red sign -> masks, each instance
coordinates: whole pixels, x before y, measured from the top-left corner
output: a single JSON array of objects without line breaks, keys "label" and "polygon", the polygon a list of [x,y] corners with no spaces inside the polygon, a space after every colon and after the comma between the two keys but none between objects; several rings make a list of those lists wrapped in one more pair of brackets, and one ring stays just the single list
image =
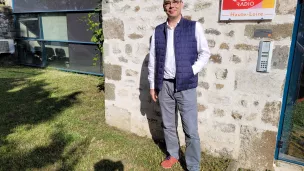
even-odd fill
[{"label": "red sign", "polygon": [[275,15],[275,8],[276,0],[222,0],[222,4],[220,20],[266,20],[273,19]]},{"label": "red sign", "polygon": [[262,4],[263,0],[223,0],[223,4],[222,9],[225,10],[232,10],[245,9],[256,8],[260,6],[262,6]]}]

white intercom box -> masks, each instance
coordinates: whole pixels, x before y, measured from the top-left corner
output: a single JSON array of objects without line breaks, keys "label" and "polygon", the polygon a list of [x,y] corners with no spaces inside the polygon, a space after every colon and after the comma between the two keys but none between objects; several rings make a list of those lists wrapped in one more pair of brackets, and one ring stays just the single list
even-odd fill
[{"label": "white intercom box", "polygon": [[260,41],[259,47],[259,51],[257,65],[257,69],[256,67],[257,72],[270,72],[271,67],[271,63],[273,52],[273,42],[271,41]]}]

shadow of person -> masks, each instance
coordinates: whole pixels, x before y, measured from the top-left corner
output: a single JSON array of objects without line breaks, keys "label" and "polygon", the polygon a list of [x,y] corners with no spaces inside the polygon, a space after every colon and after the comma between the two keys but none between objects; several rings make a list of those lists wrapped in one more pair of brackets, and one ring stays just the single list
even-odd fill
[{"label": "shadow of person", "polygon": [[110,161],[112,160],[105,159],[100,161],[94,165],[94,171],[124,171],[124,166],[121,161],[116,162]]},{"label": "shadow of person", "polygon": [[[166,146],[164,139],[162,120],[159,103],[153,101],[150,95],[150,87],[148,79],[148,72],[149,54],[147,54],[143,62],[141,70],[140,81],[139,91],[140,91],[139,95],[140,103],[140,110],[142,115],[147,117],[149,128],[152,138],[154,142],[160,149],[164,154],[166,156],[170,155],[167,153]],[[180,150],[180,163],[184,170],[186,170],[186,166],[184,153]]]},{"label": "shadow of person", "polygon": [[167,155],[166,148],[164,141],[164,136],[162,126],[162,120],[161,116],[160,109],[158,102],[155,103],[151,98],[150,93],[149,94],[150,88],[148,78],[148,70],[149,54],[147,54],[143,62],[141,70],[139,91],[140,106],[140,110],[142,115],[147,117],[148,122],[149,126],[149,130],[151,134],[153,140],[159,147],[165,155]]}]

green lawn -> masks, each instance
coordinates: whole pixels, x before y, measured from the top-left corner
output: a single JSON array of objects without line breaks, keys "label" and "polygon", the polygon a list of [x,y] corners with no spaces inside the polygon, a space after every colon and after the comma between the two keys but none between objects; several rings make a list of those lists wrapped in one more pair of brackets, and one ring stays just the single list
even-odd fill
[{"label": "green lawn", "polygon": [[[96,77],[64,72],[48,69],[38,69],[14,66],[7,67],[1,66],[0,72],[0,170],[6,171],[23,170],[79,170],[83,171],[92,170],[104,170],[108,171],[115,170],[162,170],[158,165],[165,156],[159,148],[152,140],[127,133],[106,125],[104,115],[104,92],[99,90],[97,86],[100,82],[100,78]],[[210,171],[225,170],[230,160],[215,158],[202,154],[202,169]],[[171,170],[183,170],[181,166],[177,165]]]}]

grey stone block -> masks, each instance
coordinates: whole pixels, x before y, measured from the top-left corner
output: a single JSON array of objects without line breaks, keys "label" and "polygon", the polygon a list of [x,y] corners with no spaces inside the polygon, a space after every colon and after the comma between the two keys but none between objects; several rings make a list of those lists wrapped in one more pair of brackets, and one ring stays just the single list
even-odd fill
[{"label": "grey stone block", "polygon": [[125,36],[124,29],[124,24],[122,20],[115,18],[107,20],[105,20],[103,22],[103,28],[104,38],[107,39],[119,39],[124,41],[124,34]]},{"label": "grey stone block", "polygon": [[115,85],[110,83],[105,83],[105,99],[108,100],[115,100]]},{"label": "grey stone block", "polygon": [[122,70],[121,66],[118,65],[104,64],[105,76],[107,78],[113,80],[121,80]]},{"label": "grey stone block", "polygon": [[272,64],[272,68],[274,69],[278,69],[285,70],[287,66],[288,61],[288,57],[290,48],[289,46],[275,46],[275,49],[273,51]]}]

